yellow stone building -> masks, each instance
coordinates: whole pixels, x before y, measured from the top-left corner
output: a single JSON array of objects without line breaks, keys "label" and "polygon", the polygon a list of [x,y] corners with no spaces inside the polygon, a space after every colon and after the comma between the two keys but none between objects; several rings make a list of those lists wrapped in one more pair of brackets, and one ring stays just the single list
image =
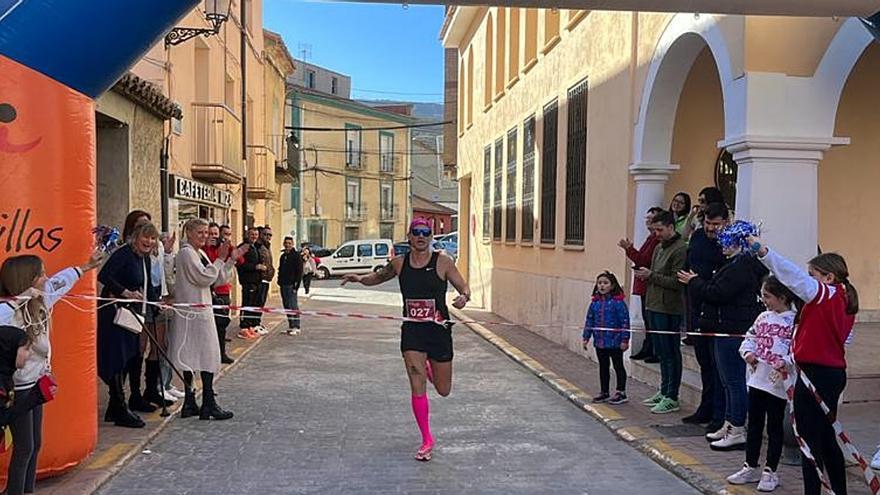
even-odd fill
[{"label": "yellow stone building", "polygon": [[[168,193],[167,208],[171,226],[182,224],[186,219],[196,216],[231,225],[236,240],[240,240],[244,225],[269,225],[280,231],[281,214],[278,200],[281,181],[293,179],[286,167],[286,144],[284,138],[284,80],[293,70],[293,62],[279,36],[273,33],[264,33],[262,26],[262,0],[233,0],[231,4],[228,20],[221,25],[216,35],[194,37],[179,44],[167,45],[160,40],[131,70],[136,75],[159,86],[166,96],[181,107],[183,119],[172,119],[167,130]],[[204,5],[200,4],[179,22],[178,26],[203,29],[213,27],[205,16]],[[245,23],[241,22],[241,1],[245,2]],[[247,196],[247,211],[243,212],[243,195]],[[247,178],[247,191],[243,191],[243,178]],[[247,36],[242,51],[242,32]],[[242,63],[246,70],[242,78]]]},{"label": "yellow stone building", "polygon": [[293,230],[298,233],[298,242],[306,241],[322,246],[334,248],[347,240],[385,238],[398,241],[404,239],[410,208],[410,131],[406,126],[416,122],[412,117],[383,108],[372,107],[349,99],[312,89],[290,85],[288,95],[293,127],[305,129],[295,131],[301,149],[300,180],[291,187],[291,207],[297,214]]},{"label": "yellow stone building", "polygon": [[[856,18],[808,18],[694,14],[664,14],[460,6],[449,8],[441,34],[445,48],[457,49],[457,172],[460,182],[460,263],[473,288],[475,301],[558,342],[580,348],[579,329],[596,274],[607,269],[628,280],[630,268],[616,242],[626,236],[640,243],[646,236],[642,218],[649,206],[667,206],[675,192],[686,191],[695,199],[700,188],[718,184],[739,218],[763,223],[765,240],[788,256],[803,263],[818,251],[838,251],[848,259],[852,282],[861,290],[862,320],[876,319],[880,308],[880,232],[873,227],[880,198],[873,190],[880,177],[880,104],[875,93],[880,84],[880,47]],[[630,310],[639,321],[637,306]]]}]

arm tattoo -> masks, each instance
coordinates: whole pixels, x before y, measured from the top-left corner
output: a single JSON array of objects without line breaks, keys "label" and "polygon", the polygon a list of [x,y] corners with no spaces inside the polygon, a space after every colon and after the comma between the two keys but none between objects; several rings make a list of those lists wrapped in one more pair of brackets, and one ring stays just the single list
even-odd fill
[{"label": "arm tattoo", "polygon": [[383,282],[393,279],[397,275],[395,270],[391,261],[390,261],[379,270],[377,274],[379,279]]}]

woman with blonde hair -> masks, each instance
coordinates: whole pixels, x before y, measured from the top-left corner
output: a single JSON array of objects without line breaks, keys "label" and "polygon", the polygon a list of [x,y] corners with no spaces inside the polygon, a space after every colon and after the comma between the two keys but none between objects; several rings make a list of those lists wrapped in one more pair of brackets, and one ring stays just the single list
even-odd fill
[{"label": "woman with blonde hair", "polygon": [[[98,280],[103,286],[101,297],[144,301],[140,303],[120,303],[105,305],[98,310],[97,357],[98,376],[108,385],[110,400],[103,420],[122,427],[141,428],[146,424],[133,410],[150,413],[156,409],[141,397],[139,384],[131,383],[132,392],[127,404],[124,395],[124,377],[131,370],[133,361],[141,360],[140,335],[116,324],[115,318],[120,307],[125,307],[142,316],[146,314],[148,307],[147,302],[159,301],[159,294],[151,280],[152,269],[150,256],[159,236],[158,230],[151,222],[141,222],[134,227],[125,244],[114,252],[99,272]],[[130,379],[140,381],[139,373]]]},{"label": "woman with blonde hair", "polygon": [[[0,269],[0,296],[7,297],[16,296],[31,297],[26,300],[6,301],[0,304],[0,325],[12,325],[25,330],[31,343],[31,351],[23,367],[15,371],[13,378],[15,391],[21,396],[35,387],[38,381],[50,375],[50,357],[51,353],[50,330],[51,309],[76,283],[85,273],[97,267],[102,261],[102,254],[96,251],[86,263],[78,267],[67,267],[50,277],[46,276],[44,264],[40,257],[33,255],[21,255],[6,259]],[[39,405],[14,420],[10,425],[13,438],[13,451],[8,470],[7,494],[14,495],[34,491],[37,458],[41,446],[43,407]]]},{"label": "woman with blonde hair", "polygon": [[[204,308],[187,308],[175,312],[172,326],[168,334],[169,356],[173,364],[184,371],[185,387],[185,398],[181,413],[182,418],[198,415],[203,420],[214,419],[221,420],[233,418],[233,413],[220,408],[216,402],[213,386],[214,375],[219,371],[221,363],[220,350],[213,311],[210,306],[212,302],[211,286],[229,279],[236,260],[248,249],[247,245],[234,249],[227,243],[219,245],[217,258],[213,263],[203,250],[208,238],[208,221],[194,217],[184,224],[184,236],[186,241],[175,258],[176,279],[174,289],[174,301],[181,304],[192,303],[209,305]],[[193,372],[199,370],[203,389],[203,403],[200,408],[196,402],[193,387]]]}]

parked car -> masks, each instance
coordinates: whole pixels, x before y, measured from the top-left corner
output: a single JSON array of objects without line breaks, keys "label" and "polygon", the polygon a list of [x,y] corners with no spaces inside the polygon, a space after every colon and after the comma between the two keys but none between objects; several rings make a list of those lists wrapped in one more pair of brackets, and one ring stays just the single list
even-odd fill
[{"label": "parked car", "polygon": [[395,256],[403,255],[407,253],[411,250],[411,246],[409,244],[407,240],[403,242],[395,243],[393,247],[394,247],[394,252]]},{"label": "parked car", "polygon": [[334,276],[350,273],[359,274],[366,274],[378,270],[384,266],[395,252],[392,241],[388,239],[349,240],[338,247],[331,255],[323,257],[317,267],[317,278],[324,279]]},{"label": "parked car", "polygon": [[314,257],[319,258],[330,256],[334,250],[332,249],[326,248],[319,245],[308,242],[303,242],[301,246],[304,247],[309,247]]}]

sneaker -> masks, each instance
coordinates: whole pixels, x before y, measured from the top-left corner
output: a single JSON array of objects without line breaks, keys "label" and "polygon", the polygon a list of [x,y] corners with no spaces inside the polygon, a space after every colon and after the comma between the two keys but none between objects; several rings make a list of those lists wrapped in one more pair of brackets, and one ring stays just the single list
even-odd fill
[{"label": "sneaker", "polygon": [[166,391],[169,395],[173,396],[179,399],[185,397],[185,393],[182,391],[176,388],[175,386],[171,385]]},{"label": "sneaker", "polygon": [[870,463],[870,467],[875,470],[880,470],[880,446],[878,446],[878,450],[875,453]]},{"label": "sneaker", "polygon": [[642,401],[642,404],[648,406],[652,407],[661,401],[664,397],[660,391],[659,391],[649,398]]},{"label": "sneaker", "polygon": [[171,391],[165,390],[162,394],[163,399],[167,401],[174,402],[178,401],[179,399],[180,398],[174,395],[170,392]]},{"label": "sneaker", "polygon": [[760,481],[756,489],[761,492],[771,492],[775,490],[779,485],[779,481],[778,474],[768,468],[764,468],[763,472],[762,472]]},{"label": "sneaker", "polygon": [[264,327],[260,325],[256,327],[253,330],[257,335],[262,336],[269,334],[269,330]]},{"label": "sneaker", "polygon": [[610,399],[610,395],[604,392],[592,398],[592,403],[602,403],[606,402]]},{"label": "sneaker", "polygon": [[291,334],[296,335],[300,335],[301,331],[301,329],[300,328],[296,328],[292,330],[293,333]]},{"label": "sneaker", "polygon": [[251,329],[242,329],[237,333],[237,337],[241,339],[248,340],[252,340],[253,336],[250,330]]},{"label": "sneaker", "polygon": [[651,413],[658,414],[666,414],[679,411],[680,410],[680,406],[678,401],[665,397],[651,409]]},{"label": "sneaker", "polygon": [[617,391],[615,395],[608,400],[608,403],[612,405],[619,405],[628,402],[628,398],[625,392]]},{"label": "sneaker", "polygon": [[723,438],[710,443],[710,449],[718,451],[743,450],[746,445],[746,432],[745,427],[730,426]]},{"label": "sneaker", "polygon": [[759,482],[763,477],[759,472],[757,467],[751,467],[745,462],[740,470],[726,478],[728,483],[735,485],[741,485]]},{"label": "sneaker", "polygon": [[732,426],[729,422],[725,421],[718,429],[705,435],[706,441],[713,442],[722,439],[727,433],[727,432]]}]

